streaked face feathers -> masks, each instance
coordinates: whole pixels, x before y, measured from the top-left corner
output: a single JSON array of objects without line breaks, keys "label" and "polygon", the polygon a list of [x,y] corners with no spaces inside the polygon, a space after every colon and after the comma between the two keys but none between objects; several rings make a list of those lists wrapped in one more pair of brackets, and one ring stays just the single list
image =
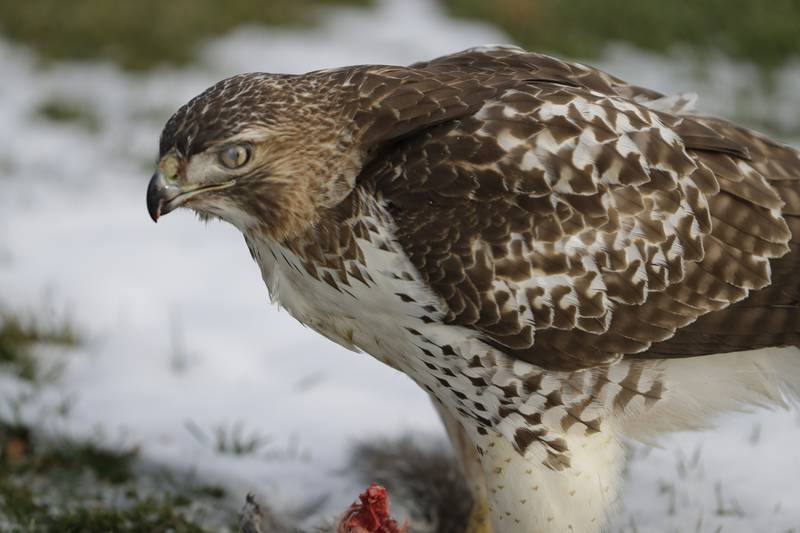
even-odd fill
[{"label": "streaked face feathers", "polygon": [[332,203],[349,193],[349,188],[341,189],[340,173],[355,174],[353,156],[342,140],[348,137],[340,133],[348,125],[338,123],[336,113],[331,112],[333,102],[324,99],[331,94],[317,94],[317,85],[305,77],[264,74],[243,74],[219,82],[180,108],[168,121],[161,136],[159,168],[165,182],[188,192],[181,204],[198,212],[202,217],[219,217],[244,230],[259,229],[278,242],[299,234],[313,224],[318,207]]}]

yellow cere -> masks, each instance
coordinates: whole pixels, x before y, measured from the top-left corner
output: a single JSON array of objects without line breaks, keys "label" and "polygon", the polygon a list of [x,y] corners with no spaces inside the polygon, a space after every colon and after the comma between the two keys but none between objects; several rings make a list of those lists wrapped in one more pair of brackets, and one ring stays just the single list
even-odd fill
[{"label": "yellow cere", "polygon": [[169,154],[161,160],[159,164],[159,168],[164,176],[168,178],[174,177],[178,172],[179,168],[179,164],[178,160],[176,156],[172,154]]}]

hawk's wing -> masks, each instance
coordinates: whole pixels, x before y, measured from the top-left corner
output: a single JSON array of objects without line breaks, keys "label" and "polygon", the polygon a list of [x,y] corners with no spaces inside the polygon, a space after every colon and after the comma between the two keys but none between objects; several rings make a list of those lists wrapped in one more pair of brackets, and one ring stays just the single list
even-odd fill
[{"label": "hawk's wing", "polygon": [[[748,297],[722,310],[702,316],[695,322],[681,329],[668,341],[653,345],[645,355],[651,357],[709,354],[788,345],[800,346],[800,156],[796,150],[741,127],[717,119],[700,118],[696,120],[713,128],[725,139],[747,147],[750,158],[746,160],[711,151],[694,151],[694,155],[715,171],[722,192],[709,198],[713,229],[712,235],[733,243],[746,254],[763,254],[762,243],[767,242],[774,248],[768,257],[778,257],[780,248],[774,246],[778,236],[769,232],[761,225],[750,221],[742,207],[758,206],[754,212],[758,214],[770,209],[770,221],[781,216],[789,228],[788,253],[771,261],[770,285],[751,293]],[[761,190],[768,190],[780,199],[782,204],[759,197]],[[768,185],[767,189],[763,187],[764,180]]]},{"label": "hawk's wing", "polygon": [[[398,241],[431,288],[445,301],[445,322],[472,328],[488,343],[516,357],[550,368],[575,369],[606,363],[625,355],[666,357],[741,350],[768,345],[795,344],[800,336],[797,271],[798,258],[790,230],[800,226],[800,159],[796,151],[720,120],[659,112],[660,94],[629,86],[599,71],[537,55],[503,50],[465,52],[415,67],[430,70],[429,85],[441,76],[487,87],[484,98],[441,120],[415,119],[418,124],[394,137],[390,126],[385,126],[383,150],[358,178],[383,198],[395,220]],[[771,286],[770,258],[778,258],[774,279]],[[402,125],[403,111],[394,114]]]}]

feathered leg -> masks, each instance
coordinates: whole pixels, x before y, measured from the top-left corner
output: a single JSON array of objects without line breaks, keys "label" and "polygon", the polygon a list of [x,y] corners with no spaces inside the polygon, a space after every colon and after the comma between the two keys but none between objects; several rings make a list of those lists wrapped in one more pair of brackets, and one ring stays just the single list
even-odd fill
[{"label": "feathered leg", "polygon": [[561,438],[566,449],[559,463],[552,462],[541,447],[531,447],[525,455],[520,454],[506,438],[493,432],[483,438],[480,445],[484,452],[481,458],[487,482],[490,513],[494,533],[598,533],[606,527],[608,519],[616,504],[624,458],[624,450],[614,431],[607,427],[593,435],[562,434]]},{"label": "feathered leg", "polygon": [[467,527],[466,533],[493,533],[489,512],[489,504],[487,487],[483,469],[474,444],[460,422],[435,400],[433,402],[443,422],[458,459],[458,461],[473,496],[473,503]]}]

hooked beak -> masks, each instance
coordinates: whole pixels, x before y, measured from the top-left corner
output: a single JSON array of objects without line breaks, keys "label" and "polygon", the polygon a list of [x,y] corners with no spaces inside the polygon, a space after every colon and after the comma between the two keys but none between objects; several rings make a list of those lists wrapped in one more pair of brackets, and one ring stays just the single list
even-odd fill
[{"label": "hooked beak", "polygon": [[199,194],[210,191],[225,189],[235,184],[233,179],[221,183],[206,185],[191,185],[182,187],[169,183],[161,171],[157,171],[152,177],[147,188],[147,206],[150,217],[156,222],[162,216],[167,214],[183,204],[191,198]]},{"label": "hooked beak", "polygon": [[156,223],[159,217],[170,212],[179,205],[174,201],[180,197],[182,190],[178,187],[167,183],[162,172],[158,171],[152,176],[147,189],[147,206],[150,216]]}]

